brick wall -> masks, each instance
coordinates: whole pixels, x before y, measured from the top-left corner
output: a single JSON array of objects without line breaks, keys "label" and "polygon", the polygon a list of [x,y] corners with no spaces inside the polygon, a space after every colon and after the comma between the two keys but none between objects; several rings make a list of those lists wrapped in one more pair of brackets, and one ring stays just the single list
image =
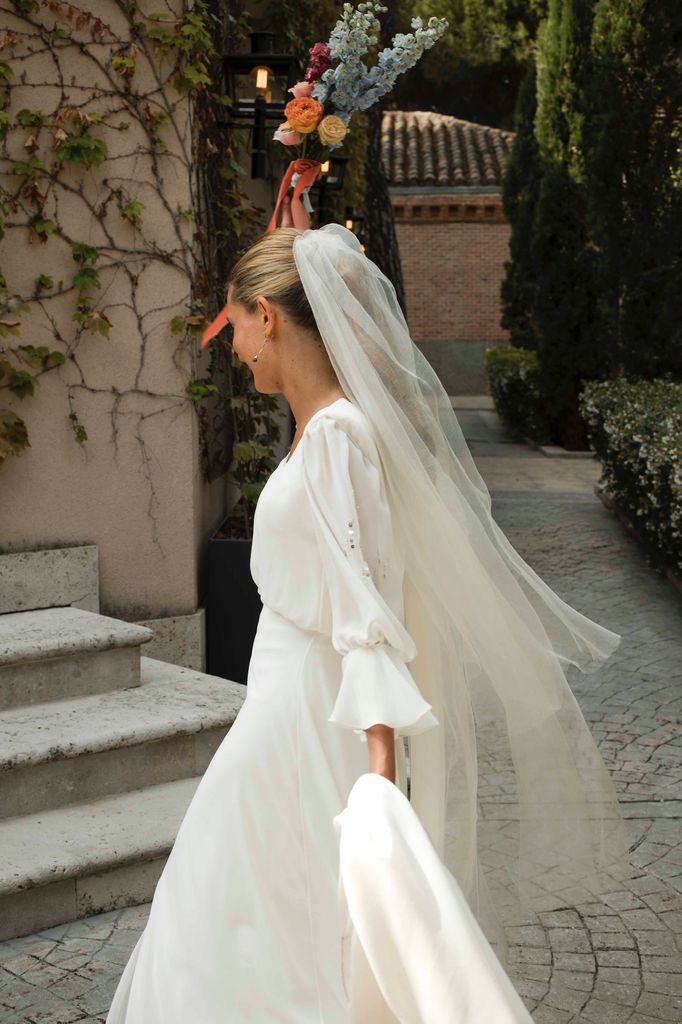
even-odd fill
[{"label": "brick wall", "polygon": [[508,334],[500,325],[500,284],[504,274],[504,261],[509,258],[508,243],[510,230],[503,213],[500,195],[495,193],[455,194],[441,195],[392,195],[407,303],[408,323],[414,341],[458,341],[496,343],[508,340]]}]

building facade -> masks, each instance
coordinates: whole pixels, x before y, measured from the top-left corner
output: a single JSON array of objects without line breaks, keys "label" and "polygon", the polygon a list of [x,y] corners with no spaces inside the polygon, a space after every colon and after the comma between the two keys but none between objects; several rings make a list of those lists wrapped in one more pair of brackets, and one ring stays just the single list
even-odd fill
[{"label": "building facade", "polygon": [[501,310],[500,287],[508,254],[509,229],[502,207],[502,180],[515,133],[432,112],[387,110],[382,117],[381,154],[396,222],[406,297],[408,323],[412,337],[434,367],[449,394],[485,393],[488,389],[483,368],[484,348],[508,341],[508,333],[500,326]]}]

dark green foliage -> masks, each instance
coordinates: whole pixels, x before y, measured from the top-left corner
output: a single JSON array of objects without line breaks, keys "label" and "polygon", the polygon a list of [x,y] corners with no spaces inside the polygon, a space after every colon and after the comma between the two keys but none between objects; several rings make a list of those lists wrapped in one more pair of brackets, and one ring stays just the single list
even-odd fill
[{"label": "dark green foliage", "polygon": [[682,7],[678,0],[599,0],[595,12],[591,68],[590,113],[583,130],[583,151],[592,240],[600,256],[598,263],[600,296],[599,321],[602,335],[613,348],[625,373],[652,377],[668,372],[682,374]]},{"label": "dark green foliage", "polygon": [[560,443],[571,449],[587,448],[587,442],[584,425],[579,417],[577,403],[583,381],[606,376],[608,369],[608,354],[602,346],[594,316],[597,298],[595,280],[594,253],[587,243],[583,192],[569,175],[564,165],[554,164],[545,171],[540,188],[531,242],[532,259],[538,270],[534,315],[538,336],[539,386],[554,435]]},{"label": "dark green foliage", "polygon": [[522,440],[530,440],[539,444],[548,443],[551,439],[550,427],[543,409],[543,404],[538,385],[539,369],[536,353],[510,344],[487,347],[484,359],[485,367],[495,407],[505,425],[513,435]]},{"label": "dark green foliage", "polygon": [[607,375],[610,363],[600,339],[594,313],[597,300],[595,284],[595,254],[590,244],[587,199],[580,179],[581,135],[587,103],[585,82],[588,74],[593,0],[551,0],[549,18],[540,37],[541,64],[538,73],[536,129],[542,172],[531,231],[530,250],[535,282],[533,317],[539,361],[539,386],[555,437],[569,449],[587,448],[585,429],[578,412],[578,397],[584,380]]},{"label": "dark green foliage", "polygon": [[590,437],[603,467],[602,482],[606,493],[634,527],[645,548],[659,564],[669,566],[679,573],[682,568],[682,384],[666,378],[653,381],[624,379],[589,383],[580,398],[580,411],[588,425]]},{"label": "dark green foliage", "polygon": [[534,122],[536,110],[536,79],[535,66],[532,62],[520,87],[514,121],[515,138],[504,178],[502,200],[504,212],[512,228],[509,246],[511,259],[505,262],[505,277],[501,284],[502,312],[501,325],[510,332],[511,344],[529,349],[537,349],[537,338],[533,320],[533,312],[537,282],[531,251],[531,234],[542,170],[537,141],[535,137]]},{"label": "dark green foliage", "polygon": [[682,42],[682,4],[669,0],[550,0],[549,15],[539,31],[535,95],[528,77],[518,98],[516,141],[505,184],[504,205],[512,227],[511,256],[502,290],[504,304],[503,323],[516,343],[537,350],[539,360],[538,385],[555,440],[571,448],[586,448],[587,438],[577,402],[584,382],[625,374],[652,378],[667,373],[682,377]]}]

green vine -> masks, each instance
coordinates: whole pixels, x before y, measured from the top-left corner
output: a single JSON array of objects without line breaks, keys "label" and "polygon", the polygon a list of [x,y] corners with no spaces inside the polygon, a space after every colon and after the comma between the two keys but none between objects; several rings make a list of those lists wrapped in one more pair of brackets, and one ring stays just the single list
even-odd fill
[{"label": "green vine", "polygon": [[[226,525],[230,535],[250,537],[256,500],[275,463],[274,448],[282,436],[277,397],[255,392],[251,370],[236,357],[222,334],[200,355],[197,343],[206,325],[225,302],[224,284],[237,257],[263,232],[270,211],[254,205],[245,188],[249,133],[216,123],[228,120],[232,99],[222,92],[222,54],[247,50],[251,20],[241,0],[190,0],[179,18],[166,12],[143,12],[132,0],[117,0],[126,28],[117,34],[101,18],[61,0],[0,0],[0,10],[13,11],[12,28],[0,33],[0,138],[8,171],[0,190],[0,238],[10,231],[52,258],[48,266],[36,267],[32,294],[17,295],[0,276],[0,389],[23,402],[35,395],[41,375],[69,364],[81,378],[66,383],[69,420],[76,443],[83,447],[89,436],[76,408],[81,391],[102,391],[87,384],[79,359],[80,345],[89,338],[111,339],[118,326],[118,308],[107,305],[108,286],[114,275],[126,275],[134,294],[140,271],[155,262],[182,271],[191,287],[185,313],[170,318],[170,335],[181,352],[189,347],[191,366],[204,359],[174,401],[192,402],[199,420],[203,474],[209,481],[230,472],[240,494]],[[24,77],[23,60],[41,50],[59,69],[74,46],[80,59],[91,59],[99,86],[79,101],[78,90],[67,90],[61,69],[62,99],[51,109],[12,109],[13,86]],[[270,13],[279,38],[277,48],[295,52],[305,68],[313,23],[323,40],[336,19],[338,6],[329,0],[321,7],[308,0],[294,13],[283,0],[275,0]],[[328,219],[343,219],[345,205],[361,205],[364,156],[362,118],[357,115],[355,137],[348,140],[347,193],[328,197]],[[113,164],[121,138],[132,138],[133,152],[149,162],[156,183],[148,200],[136,181],[120,178]],[[3,408],[0,394],[0,462],[31,447],[27,427],[15,409]],[[190,207],[171,210],[166,203],[162,181],[165,167],[181,158],[193,190]],[[22,317],[31,312],[31,324],[45,322],[52,345],[21,344]],[[156,226],[158,203],[172,225],[173,245],[162,250],[147,235]],[[273,199],[287,154],[274,142],[269,181]],[[76,269],[61,279],[54,261],[62,247],[71,254]],[[52,302],[71,301],[71,333],[51,311]],[[113,420],[126,393],[161,397],[139,385],[120,392],[114,386]],[[183,104],[183,125],[190,124],[190,135],[180,135],[176,115]],[[145,329],[138,314],[142,366],[145,350]],[[144,466],[152,460],[138,431]],[[60,213],[67,200],[68,218]]]},{"label": "green vine", "polygon": [[[147,134],[149,155],[155,160],[170,152],[162,134],[173,127],[173,102],[164,105],[156,90],[148,95],[135,89],[135,77],[142,59],[147,71],[153,66],[160,87],[173,86],[181,101],[192,99],[206,86],[206,59],[213,51],[211,35],[215,22],[205,2],[198,0],[183,18],[173,19],[171,28],[161,27],[168,14],[142,14],[136,3],[122,2],[118,5],[126,18],[129,36],[117,49],[113,30],[100,18],[69,3],[52,0],[16,0],[9,7],[22,16],[21,30],[15,27],[0,34],[0,139],[6,147],[6,166],[14,186],[0,188],[0,238],[24,225],[29,235],[47,249],[54,238],[68,245],[77,268],[70,282],[55,281],[53,272],[36,273],[33,294],[14,295],[3,276],[0,299],[0,388],[23,401],[34,395],[41,375],[72,361],[77,365],[77,347],[82,331],[108,338],[116,321],[96,299],[103,291],[101,274],[124,268],[129,252],[117,244],[106,221],[110,200],[118,201],[121,219],[137,232],[142,230],[146,203],[106,176],[109,153],[105,130],[128,131],[134,122]],[[61,101],[50,112],[24,107],[12,113],[12,91],[22,61],[33,52],[29,39],[58,62],[73,46],[95,64],[105,84],[90,93],[87,102]],[[92,246],[79,240],[80,224],[66,222],[57,214],[62,195],[86,198],[79,174],[100,172],[103,197],[91,211],[91,218],[103,226],[106,242]],[[0,463],[31,446],[26,425],[15,410],[0,408]],[[30,313],[47,318],[61,347],[25,345],[14,341],[22,334],[22,315]],[[70,292],[74,295],[72,318],[76,333],[63,335],[49,309],[49,301]],[[87,439],[87,431],[73,408],[73,392],[68,386],[71,423],[79,445]],[[111,44],[109,63],[98,60],[94,49],[87,46],[88,36],[90,41]],[[191,280],[192,245],[179,237],[178,252],[188,254],[187,275]],[[196,403],[211,390],[190,384],[187,397]],[[179,223],[192,223],[187,210],[177,212]],[[152,243],[145,254],[148,261],[159,257]],[[41,22],[45,13],[55,17],[51,29]],[[131,253],[146,249],[131,243]],[[161,63],[167,66],[167,78],[162,78]]]}]

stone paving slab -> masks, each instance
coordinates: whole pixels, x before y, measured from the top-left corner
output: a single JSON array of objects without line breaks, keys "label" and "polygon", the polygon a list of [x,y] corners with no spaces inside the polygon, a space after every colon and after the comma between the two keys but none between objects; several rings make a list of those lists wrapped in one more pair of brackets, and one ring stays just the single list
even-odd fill
[{"label": "stone paving slab", "polygon": [[[619,649],[598,672],[586,677],[573,668],[566,674],[614,778],[632,839],[632,870],[623,877],[603,877],[599,898],[576,886],[565,905],[553,906],[510,929],[510,975],[537,1024],[682,1024],[682,770],[682,600],[670,581],[653,569],[620,522],[608,512],[593,491],[601,472],[595,460],[550,458],[537,451],[508,441],[486,397],[479,407],[472,396],[456,410],[477,462],[493,496],[493,515],[518,551],[563,598],[590,617],[624,635]],[[103,1022],[120,973],[146,921],[148,904],[102,914],[0,945],[0,1024],[59,1024]]]}]

